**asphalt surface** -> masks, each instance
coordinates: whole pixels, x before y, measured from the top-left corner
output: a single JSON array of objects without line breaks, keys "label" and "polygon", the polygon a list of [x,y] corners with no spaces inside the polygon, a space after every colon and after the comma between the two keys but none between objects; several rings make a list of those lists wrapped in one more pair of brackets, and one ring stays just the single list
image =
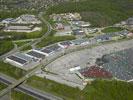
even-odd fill
[{"label": "asphalt surface", "polygon": [[[119,51],[131,48],[133,48],[133,40],[129,40],[127,41],[123,41],[115,43],[113,43],[102,45],[97,46],[92,48],[86,49],[79,51],[73,52],[69,54],[63,56],[57,59],[53,62],[46,66],[46,69],[52,73],[58,74],[58,78],[50,77],[48,77],[48,78],[57,82],[58,82],[65,84],[66,84],[65,82],[63,83],[63,82],[59,80],[59,77],[67,81],[73,82],[74,83],[81,84],[82,82],[80,78],[74,74],[72,73],[70,73],[69,69],[77,66],[80,66],[81,68],[88,67],[95,65],[96,59],[97,58],[101,58],[103,55],[108,54]],[[41,75],[40,73],[40,76],[43,76],[43,74]],[[46,76],[45,73],[44,75]],[[73,88],[73,85],[72,86]]]},{"label": "asphalt surface", "polygon": [[[15,90],[18,91],[22,92],[31,96],[37,99],[38,100],[62,100],[59,98],[55,97],[50,94],[46,93],[43,92],[43,93],[39,90],[38,90],[26,85],[20,85],[16,87]],[[5,83],[3,84],[9,85],[13,84],[14,80],[9,79],[9,77],[7,80],[7,77],[1,75],[0,78],[0,82]]]}]

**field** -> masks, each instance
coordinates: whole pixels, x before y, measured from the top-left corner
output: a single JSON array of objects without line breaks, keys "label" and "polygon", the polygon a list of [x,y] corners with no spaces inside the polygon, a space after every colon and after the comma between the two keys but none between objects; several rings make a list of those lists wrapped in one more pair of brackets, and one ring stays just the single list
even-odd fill
[{"label": "field", "polygon": [[107,28],[106,27],[103,31],[102,29],[102,32],[107,33],[118,32],[124,30],[122,28],[116,27],[111,27]]},{"label": "field", "polygon": [[[37,38],[41,37],[43,34],[43,32],[41,31],[37,31],[29,33],[17,32],[2,32],[4,31],[0,32],[0,35],[8,35],[12,36],[14,40],[28,39]],[[44,33],[45,33],[45,32],[44,31]]]},{"label": "field", "polygon": [[6,85],[0,82],[0,91],[7,87]]},{"label": "field", "polygon": [[26,74],[26,72],[21,69],[18,68],[7,63],[5,63],[1,61],[0,62],[0,73],[2,73],[14,78],[17,79],[21,78],[22,76]]},{"label": "field", "polygon": [[40,25],[38,26],[43,28],[42,29],[41,31],[37,31],[28,33],[24,32],[8,32],[0,31],[0,35],[3,35],[1,36],[5,35],[6,36],[7,35],[12,36],[13,40],[19,40],[26,39],[30,39],[39,38],[47,32],[47,27],[45,23],[43,23]]},{"label": "field", "polygon": [[21,51],[27,51],[32,49],[32,46],[30,45],[28,46],[27,46],[21,49]]},{"label": "field", "polygon": [[14,43],[19,47],[24,45],[25,44],[31,42],[29,41],[18,41]]},{"label": "field", "polygon": [[12,91],[11,94],[11,96],[12,100],[36,100],[36,99],[24,93],[16,91]]},{"label": "field", "polygon": [[13,50],[14,46],[13,43],[9,40],[1,40],[0,43],[0,55],[5,54],[3,53],[9,52],[12,48]]},{"label": "field", "polygon": [[125,20],[133,15],[133,0],[86,0],[78,2],[73,2],[65,3],[57,5],[51,7],[47,10],[47,14],[49,15],[53,13],[60,13],[75,12],[79,12],[81,14],[82,18],[82,20],[91,22],[92,24],[92,26],[99,26],[99,27],[111,25],[115,23],[119,22],[123,20]]},{"label": "field", "polygon": [[77,88],[68,87],[68,86],[61,84],[55,82],[47,79],[43,79],[35,76],[31,78],[27,81],[27,85],[28,84],[34,87],[39,89],[53,94],[63,98],[65,100],[132,100],[133,98],[133,94],[132,96],[133,90],[133,84],[124,82],[117,81],[113,80],[111,81],[97,80],[93,82],[90,85],[88,84],[83,91],[82,91]]}]

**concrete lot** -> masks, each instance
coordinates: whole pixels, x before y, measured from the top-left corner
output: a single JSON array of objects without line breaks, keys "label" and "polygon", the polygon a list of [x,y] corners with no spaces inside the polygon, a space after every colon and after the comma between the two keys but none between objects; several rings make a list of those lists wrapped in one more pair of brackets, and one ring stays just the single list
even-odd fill
[{"label": "concrete lot", "polygon": [[[74,52],[70,54],[68,54],[58,59],[47,66],[46,68],[51,72],[58,74],[58,76],[68,81],[74,82],[74,83],[82,85],[80,84],[82,84],[82,80],[77,76],[75,74],[71,74],[69,71],[69,69],[79,65],[80,66],[83,68],[84,67],[94,65],[95,63],[96,58],[98,58],[105,54],[107,54],[118,51],[126,49],[131,48],[133,47],[133,40],[128,40],[130,41],[125,41],[117,43],[109,44],[104,45],[95,47],[91,49],[87,49],[80,51]],[[58,78],[57,81],[59,82]],[[54,80],[56,81],[55,78]]]}]

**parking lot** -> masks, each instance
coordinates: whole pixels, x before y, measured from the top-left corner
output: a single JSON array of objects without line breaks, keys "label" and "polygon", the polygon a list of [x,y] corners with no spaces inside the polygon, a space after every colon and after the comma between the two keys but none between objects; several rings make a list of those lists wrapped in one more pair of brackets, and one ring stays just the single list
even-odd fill
[{"label": "parking lot", "polygon": [[79,66],[82,68],[87,67],[88,65],[88,67],[95,64],[96,57],[97,58],[98,58],[105,54],[110,54],[110,53],[126,49],[131,48],[133,47],[133,40],[128,40],[130,41],[125,41],[117,43],[109,44],[104,45],[95,47],[91,49],[87,49],[80,51],[74,52],[70,54],[68,54],[58,59],[47,66],[46,68],[51,72],[58,74],[59,76],[60,77],[67,80],[68,81],[70,81],[78,84],[82,84],[82,80],[77,76],[75,74],[71,74],[69,70],[69,69],[74,67]]}]

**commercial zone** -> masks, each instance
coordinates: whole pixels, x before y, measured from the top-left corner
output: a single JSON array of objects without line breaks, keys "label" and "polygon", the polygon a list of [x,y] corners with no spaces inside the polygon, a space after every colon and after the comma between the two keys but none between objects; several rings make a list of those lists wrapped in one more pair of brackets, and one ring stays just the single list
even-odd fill
[{"label": "commercial zone", "polygon": [[[86,42],[89,40],[85,40],[81,39],[82,40],[66,41],[60,42],[55,44],[49,45],[51,46],[44,47],[40,49],[33,49],[23,53],[17,52],[17,53],[10,56],[6,58],[5,62],[9,62],[11,64],[17,66],[15,67],[20,67],[22,69],[27,70],[31,69],[40,64],[40,62],[41,62],[46,58],[53,55],[54,54],[59,51],[61,51],[70,47],[75,46],[78,44],[79,45],[84,45],[90,42]],[[33,65],[35,66],[32,66]]]},{"label": "commercial zone", "polygon": [[[85,86],[83,85],[87,83],[85,82],[91,81],[97,78],[112,79],[117,79],[125,81],[131,81],[133,78],[133,73],[132,75],[133,70],[132,63],[132,53],[133,49],[129,48],[133,48],[132,43],[133,39],[128,41],[124,41],[119,43],[114,43],[106,45],[99,46],[92,48],[79,51],[69,54],[58,59],[47,66],[44,70],[46,70],[50,72],[55,74],[49,74],[46,72],[41,70],[36,73],[37,76],[42,77],[46,77],[49,79],[65,84],[71,86],[76,87]],[[40,64],[44,64],[46,60],[51,58],[57,56],[59,52],[63,52],[72,48],[74,48],[94,45],[96,41],[93,39],[87,39],[83,40],[82,38],[81,40],[77,39],[79,40],[65,41],[53,44],[49,46],[38,49],[33,49],[29,51],[23,53],[19,53],[19,52],[10,56],[6,58],[5,62],[9,63],[25,70],[27,70],[31,69]],[[103,60],[101,65],[100,65],[96,63],[97,59],[97,58]],[[103,59],[104,56],[104,61]]]},{"label": "commercial zone", "polygon": [[[122,80],[129,81],[133,79],[131,78],[127,80],[123,79],[122,79],[116,75],[117,71],[116,72],[117,68],[113,71],[109,69],[111,65],[105,66],[106,64],[101,65],[99,66],[96,62],[98,57],[99,60],[103,55],[108,54],[111,52],[119,51],[123,49],[128,49],[133,46],[129,45],[128,47],[127,45],[123,46],[121,43],[117,46],[116,45],[109,47],[100,46],[100,48],[92,50],[93,49],[89,49],[89,53],[82,55],[82,53],[78,55],[78,52],[74,57],[70,56],[69,58],[64,60],[64,58],[55,63],[54,62],[47,66],[46,67],[45,72],[41,70],[37,75],[41,77],[46,77],[61,83],[77,87],[82,85],[88,81],[95,80],[93,79],[100,78],[109,79],[116,78]],[[25,70],[29,70],[37,66],[38,65],[46,63],[46,61],[52,58],[56,58],[59,54],[67,54],[67,53],[72,51],[73,50],[77,51],[77,48],[88,47],[90,47],[99,43],[104,43],[102,42],[108,41],[117,40],[125,38],[129,38],[133,37],[133,33],[126,30],[124,30],[117,32],[109,33],[105,33],[97,35],[92,38],[81,38],[84,33],[82,29],[90,26],[89,21],[88,23],[80,21],[75,21],[73,22],[73,16],[72,19],[68,15],[68,19],[72,21],[71,26],[75,26],[79,28],[73,28],[73,34],[77,36],[81,35],[82,36],[75,40],[59,42],[48,46],[47,47],[37,48],[21,53],[19,52],[10,56],[6,58],[5,62],[7,62],[20,68]],[[17,23],[26,24],[32,24],[33,27],[36,24],[40,24],[40,22],[35,16],[31,15],[23,15],[17,18]],[[60,30],[65,29],[59,22],[56,26],[56,28]],[[24,26],[22,27],[17,25],[17,29],[22,28],[18,31],[23,31],[23,28],[27,28],[27,30],[30,30],[28,26],[28,28]],[[9,23],[13,23],[14,19],[9,19]],[[46,71],[53,73],[55,74],[53,75],[54,74],[47,75]],[[76,14],[76,18],[80,18],[78,14]],[[54,18],[59,16],[54,16],[51,18],[55,19],[57,18]],[[68,31],[70,27],[67,26]],[[12,26],[13,29],[14,31],[14,26]],[[7,19],[7,23],[8,25],[8,21]],[[124,73],[128,73],[128,70],[127,72]],[[94,30],[97,31],[97,30],[98,29]],[[60,15],[63,16],[65,15]],[[63,60],[65,61],[60,61]]]},{"label": "commercial zone", "polygon": [[33,68],[38,65],[39,61],[37,58],[32,57],[25,55],[27,54],[21,53],[17,53],[15,54],[14,54],[6,58],[5,62],[7,62],[22,69],[28,70]]}]

